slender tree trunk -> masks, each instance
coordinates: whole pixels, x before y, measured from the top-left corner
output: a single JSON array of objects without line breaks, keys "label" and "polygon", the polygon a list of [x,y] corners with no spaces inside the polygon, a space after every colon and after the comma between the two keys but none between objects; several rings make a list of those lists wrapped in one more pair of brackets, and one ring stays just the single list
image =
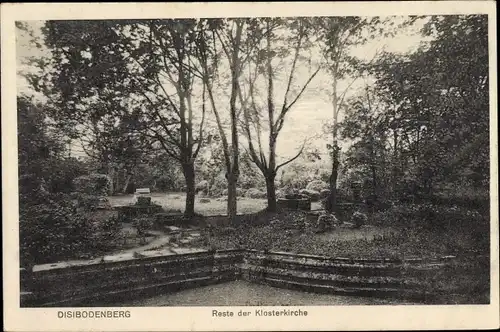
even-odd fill
[{"label": "slender tree trunk", "polygon": [[110,167],[109,166],[107,174],[110,180],[110,189],[108,193],[106,194],[111,195],[113,195],[116,191],[117,187],[115,183],[115,176],[116,172],[115,172],[114,168]]},{"label": "slender tree trunk", "polygon": [[190,218],[194,216],[195,189],[195,178],[194,163],[186,163],[182,165],[183,173],[185,178],[186,186],[186,199],[184,215],[186,218]]},{"label": "slender tree trunk", "polygon": [[130,181],[130,180],[132,176],[131,174],[127,174],[125,180],[122,191],[123,194],[126,194],[127,193],[127,189],[129,185]]},{"label": "slender tree trunk", "polygon": [[398,160],[398,154],[397,152],[399,147],[398,144],[398,134],[396,129],[394,129],[393,138],[393,144],[394,148],[392,162],[392,196],[393,200],[396,196],[397,188],[398,166],[397,164]]},{"label": "slender tree trunk", "polygon": [[273,173],[266,173],[265,176],[267,195],[267,210],[270,212],[276,212],[277,210],[276,194],[275,181],[275,174]]},{"label": "slender tree trunk", "polygon": [[237,175],[232,172],[228,175],[228,197],[227,204],[228,222],[230,223],[234,222],[234,220],[237,214]]},{"label": "slender tree trunk", "polygon": [[239,157],[238,124],[236,101],[239,85],[238,83],[241,70],[239,55],[239,49],[243,28],[243,23],[236,23],[236,35],[234,41],[235,48],[232,53],[232,63],[230,107],[231,123],[231,136],[232,142],[230,154],[231,154],[231,166],[228,172],[228,218],[230,223],[234,222],[237,211],[237,198],[236,191],[239,174]]},{"label": "slender tree trunk", "polygon": [[338,158],[338,153],[334,152],[332,166],[332,171],[329,180],[329,184],[330,194],[327,198],[326,204],[325,208],[327,212],[331,213],[335,212],[337,201],[337,184],[339,164],[340,164]]},{"label": "slender tree trunk", "polygon": [[335,212],[336,208],[337,200],[337,185],[338,173],[340,162],[339,157],[340,150],[338,146],[338,142],[337,138],[338,132],[338,107],[337,84],[337,80],[335,75],[333,79],[332,108],[333,106],[333,121],[332,136],[333,140],[332,149],[332,171],[329,180],[329,184],[330,194],[327,199],[326,203],[325,208],[327,212],[331,213]]},{"label": "slender tree trunk", "polygon": [[378,185],[376,167],[376,162],[375,162],[377,158],[375,148],[374,137],[372,133],[371,138],[371,152],[370,150],[371,158],[371,163],[370,168],[372,175],[372,187],[373,185],[372,192],[372,196],[373,194],[372,200],[374,204],[377,199],[378,199],[377,195],[378,191],[377,189]]},{"label": "slender tree trunk", "polygon": [[376,172],[376,167],[373,163],[371,166],[372,178],[373,192],[372,190],[373,196],[373,200],[374,202],[379,198],[377,197],[378,189],[377,191],[378,184]]},{"label": "slender tree trunk", "polygon": [[[274,117],[275,113],[275,108],[273,100],[274,96],[274,91],[273,72],[271,60],[271,33],[269,32],[266,37],[267,43],[267,53],[268,51],[266,66],[267,66],[268,90],[267,100],[269,125],[269,160],[267,168],[267,172],[264,172],[264,175],[266,183],[268,205],[267,209],[271,212],[275,212],[277,207],[276,206],[275,180],[276,160],[276,145],[278,128],[275,125],[275,121]],[[267,28],[270,29],[270,21],[267,19]],[[286,95],[285,97],[285,104],[286,102]]]},{"label": "slender tree trunk", "polygon": [[120,172],[118,171],[114,174],[113,185],[113,194],[118,194],[120,191]]}]

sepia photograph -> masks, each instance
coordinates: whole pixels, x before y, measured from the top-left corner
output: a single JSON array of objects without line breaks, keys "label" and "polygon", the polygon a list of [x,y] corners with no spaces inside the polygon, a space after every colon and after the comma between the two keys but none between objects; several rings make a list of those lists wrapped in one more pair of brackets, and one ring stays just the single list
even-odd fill
[{"label": "sepia photograph", "polygon": [[8,266],[18,274],[18,308],[56,308],[53,319],[128,319],[137,307],[207,307],[206,319],[249,317],[307,317],[316,306],[393,307],[491,305],[498,297],[492,298],[492,235],[492,208],[498,209],[498,196],[492,200],[493,153],[491,118],[491,81],[491,42],[488,13],[374,15],[365,10],[359,15],[324,14],[283,16],[277,11],[258,16],[212,15],[138,17],[26,19],[14,21],[15,73],[15,110],[15,164],[18,219],[16,229],[18,266]]}]

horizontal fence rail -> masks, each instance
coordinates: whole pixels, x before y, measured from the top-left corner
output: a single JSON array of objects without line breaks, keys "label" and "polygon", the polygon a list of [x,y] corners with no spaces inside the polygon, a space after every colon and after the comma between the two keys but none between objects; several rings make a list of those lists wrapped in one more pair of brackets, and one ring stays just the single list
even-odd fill
[{"label": "horizontal fence rail", "polygon": [[21,268],[21,307],[104,306],[126,300],[172,292],[182,289],[205,286],[240,279],[272,286],[311,292],[361,296],[392,297],[416,300],[424,300],[434,296],[427,290],[426,281],[437,274],[450,269],[456,262],[456,256],[428,259],[362,259],[336,258],[278,252],[265,252],[253,250],[235,249],[231,250],[207,251],[172,255],[159,252],[153,253],[152,257],[127,258],[119,261],[92,261],[71,266],[53,266],[35,267],[31,272]]}]

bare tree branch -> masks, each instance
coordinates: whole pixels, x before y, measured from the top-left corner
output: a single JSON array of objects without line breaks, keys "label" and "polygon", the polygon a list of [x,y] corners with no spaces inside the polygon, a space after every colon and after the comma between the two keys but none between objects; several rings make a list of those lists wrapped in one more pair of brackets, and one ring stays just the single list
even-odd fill
[{"label": "bare tree branch", "polygon": [[291,108],[296,103],[303,93],[309,84],[314,78],[317,74],[320,71],[321,67],[318,67],[317,69],[309,78],[298,94],[291,103],[287,106],[283,108],[278,117],[278,118],[274,124],[275,128],[276,127],[277,131],[280,131],[282,129],[284,120],[286,114]]},{"label": "bare tree branch", "polygon": [[280,164],[276,167],[276,171],[277,171],[282,167],[283,167],[297,159],[302,153],[304,149],[306,144],[306,140],[305,140],[302,146],[297,154],[293,157],[287,161]]}]

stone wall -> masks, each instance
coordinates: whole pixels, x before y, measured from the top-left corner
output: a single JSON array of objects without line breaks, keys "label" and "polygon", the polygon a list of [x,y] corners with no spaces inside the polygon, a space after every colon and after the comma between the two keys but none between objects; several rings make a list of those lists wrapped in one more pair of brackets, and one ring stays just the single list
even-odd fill
[{"label": "stone wall", "polygon": [[244,279],[277,287],[281,287],[311,292],[359,296],[371,296],[387,298],[391,297],[419,301],[430,300],[434,294],[428,294],[425,288],[425,279],[435,274],[437,270],[446,268],[455,257],[445,257],[438,259],[428,260],[416,259],[412,260],[370,259],[333,258],[308,255],[298,255],[287,253],[266,253],[254,251],[248,251],[242,266],[242,274]]},{"label": "stone wall", "polygon": [[171,292],[186,288],[196,287],[239,279],[281,287],[306,291],[346,295],[405,298],[415,300],[427,300],[433,296],[426,289],[425,280],[440,271],[448,269],[457,259],[451,256],[435,259],[394,260],[390,259],[360,259],[336,258],[275,252],[263,252],[251,250],[236,249],[219,251],[204,251],[182,254],[166,254],[159,251],[150,253],[150,257],[128,258],[121,261],[107,262],[93,261],[66,267],[56,266],[40,269],[35,269],[30,273],[21,269],[21,307],[104,306],[124,300]]},{"label": "stone wall", "polygon": [[238,250],[225,250],[214,252],[205,251],[194,253],[145,257],[114,262],[95,262],[91,264],[33,271],[30,278],[24,277],[21,305],[26,307],[105,306],[109,303],[120,301],[121,299],[132,298],[174,291],[184,288],[195,287],[237,279],[239,272],[238,265],[242,260],[243,252]]}]

